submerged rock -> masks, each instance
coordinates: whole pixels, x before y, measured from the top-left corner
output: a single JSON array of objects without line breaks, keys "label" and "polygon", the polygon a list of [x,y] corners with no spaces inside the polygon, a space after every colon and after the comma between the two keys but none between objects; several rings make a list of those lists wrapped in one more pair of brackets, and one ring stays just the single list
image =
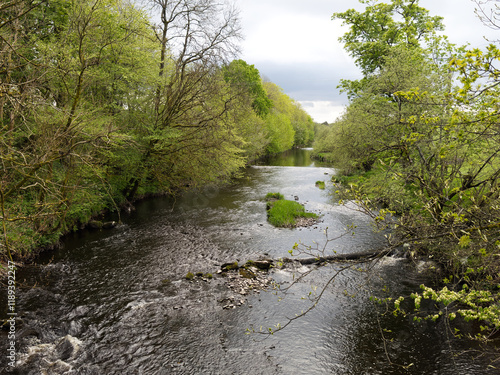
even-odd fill
[{"label": "submerged rock", "polygon": [[270,259],[262,259],[264,260],[259,260],[251,261],[251,265],[259,269],[264,271],[268,271],[271,267],[273,265],[273,261]]},{"label": "submerged rock", "polygon": [[87,224],[88,228],[93,229],[102,229],[103,227],[103,222],[101,221],[96,220],[92,220]]},{"label": "submerged rock", "polygon": [[114,221],[103,222],[98,220],[91,220],[87,225],[88,228],[96,230],[105,229],[111,229],[116,227],[118,223]]},{"label": "submerged rock", "polygon": [[71,336],[67,335],[58,342],[55,347],[55,351],[58,358],[64,361],[77,356],[81,349],[81,341]]},{"label": "submerged rock", "polygon": [[103,229],[111,229],[116,227],[117,226],[117,222],[113,221],[108,221],[110,222],[104,222],[102,226]]}]

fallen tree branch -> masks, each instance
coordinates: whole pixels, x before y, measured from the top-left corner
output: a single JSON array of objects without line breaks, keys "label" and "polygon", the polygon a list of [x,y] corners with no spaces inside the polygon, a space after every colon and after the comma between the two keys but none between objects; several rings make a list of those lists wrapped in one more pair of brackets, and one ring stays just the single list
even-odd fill
[{"label": "fallen tree branch", "polygon": [[374,258],[381,257],[388,254],[393,248],[384,248],[380,249],[360,252],[348,253],[336,254],[327,256],[323,256],[306,258],[293,258],[295,259],[285,258],[282,260],[285,262],[298,262],[303,265],[308,265],[319,264],[327,262],[339,262],[351,260],[370,260]]}]

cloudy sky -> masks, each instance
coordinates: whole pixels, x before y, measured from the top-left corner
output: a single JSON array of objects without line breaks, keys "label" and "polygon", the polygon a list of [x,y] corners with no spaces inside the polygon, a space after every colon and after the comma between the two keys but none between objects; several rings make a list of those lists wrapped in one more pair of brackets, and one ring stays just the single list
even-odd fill
[{"label": "cloudy sky", "polygon": [[[316,122],[332,122],[341,112],[347,101],[346,96],[339,93],[336,87],[341,79],[356,79],[360,77],[359,71],[338,40],[347,30],[339,20],[331,21],[331,15],[336,12],[342,12],[350,8],[365,9],[357,0],[235,0],[238,6],[245,39],[242,43],[242,59],[256,67],[262,75],[281,87],[285,93],[300,103]],[[500,32],[496,33],[482,24],[474,14],[476,4],[471,0],[420,0],[420,5],[429,10],[431,15],[438,15],[444,17],[445,29],[444,34],[448,36],[451,42],[460,45],[468,43],[475,47],[481,47],[487,44],[483,37],[487,36],[491,39],[500,39]]]}]

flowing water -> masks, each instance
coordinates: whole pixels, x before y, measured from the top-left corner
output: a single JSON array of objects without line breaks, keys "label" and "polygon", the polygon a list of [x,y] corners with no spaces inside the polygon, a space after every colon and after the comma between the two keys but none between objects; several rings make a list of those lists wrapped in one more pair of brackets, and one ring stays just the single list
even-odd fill
[{"label": "flowing water", "polygon": [[[316,165],[309,158],[310,150],[296,150],[247,169],[243,176],[230,186],[191,192],[178,199],[156,198],[140,202],[132,213],[122,218],[123,224],[111,230],[82,231],[66,238],[62,249],[43,256],[38,263],[18,271],[17,306],[22,322],[17,326],[18,366],[13,370],[7,366],[4,354],[0,360],[2,371],[23,374],[417,374],[494,374],[486,359],[472,360],[473,351],[454,357],[457,352],[472,348],[457,340],[451,340],[442,324],[429,323],[413,324],[410,318],[394,317],[370,301],[370,295],[407,295],[426,279],[405,259],[391,258],[375,263],[365,272],[346,270],[326,287],[321,302],[309,313],[273,335],[247,334],[246,330],[265,331],[279,323],[283,324],[309,306],[306,295],[319,291],[344,264],[333,264],[314,271],[308,278],[295,284],[286,296],[271,289],[242,295],[214,272],[224,263],[266,257],[277,258],[290,256],[288,252],[296,242],[322,247],[327,238],[342,237],[328,243],[328,251],[351,252],[377,248],[383,243],[384,234],[374,232],[367,217],[351,207],[339,206],[327,192],[334,169]],[[266,222],[265,193],[277,191],[305,205],[306,209],[321,215],[321,222],[308,228],[276,229]],[[306,267],[270,271],[268,276],[285,287]],[[185,275],[189,272],[214,273],[214,279],[187,281]],[[314,185],[317,180],[327,181],[327,190],[321,190]],[[7,333],[0,336],[2,352],[6,353]],[[7,306],[4,290],[1,305]],[[226,309],[229,300],[236,308]],[[349,226],[349,234],[341,236]]]}]

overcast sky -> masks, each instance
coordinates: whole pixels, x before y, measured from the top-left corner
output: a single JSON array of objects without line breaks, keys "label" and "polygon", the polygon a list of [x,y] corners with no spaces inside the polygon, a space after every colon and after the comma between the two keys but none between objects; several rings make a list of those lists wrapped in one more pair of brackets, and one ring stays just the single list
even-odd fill
[{"label": "overcast sky", "polygon": [[[256,67],[262,75],[281,87],[285,93],[300,103],[316,122],[333,122],[342,111],[347,102],[346,96],[339,93],[336,87],[341,79],[355,79],[360,78],[359,70],[338,40],[348,29],[341,26],[341,20],[331,21],[331,15],[336,12],[343,12],[350,8],[365,9],[357,0],[235,0],[238,6],[245,39],[242,43],[242,59]],[[430,16],[438,15],[444,17],[445,29],[444,34],[448,36],[451,42],[460,45],[469,43],[474,47],[484,47],[487,43],[482,36],[486,35],[491,39],[500,38],[495,32],[483,25],[473,12],[476,6],[473,0],[420,0],[420,5],[430,11]]]}]

